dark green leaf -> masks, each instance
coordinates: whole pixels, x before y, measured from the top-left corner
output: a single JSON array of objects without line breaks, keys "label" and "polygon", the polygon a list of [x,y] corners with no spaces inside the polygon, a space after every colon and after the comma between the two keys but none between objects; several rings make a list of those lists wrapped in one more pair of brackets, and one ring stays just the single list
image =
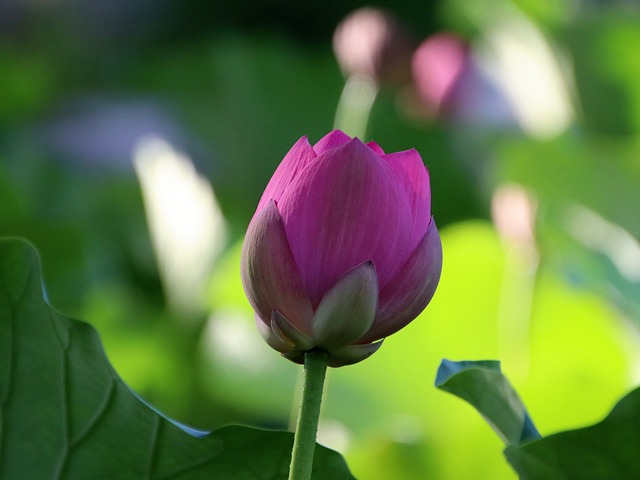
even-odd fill
[{"label": "dark green leaf", "polygon": [[[31,246],[20,240],[0,241],[0,409],[0,478],[28,480],[51,479],[195,479],[209,478],[242,480],[287,478],[292,434],[232,426],[209,433],[188,428],[161,415],[138,398],[119,378],[105,357],[97,333],[87,324],[66,318],[45,303],[37,254]],[[342,458],[333,451],[320,447],[316,451],[314,479],[353,479]]]},{"label": "dark green leaf", "polygon": [[519,397],[507,379],[501,372],[499,361],[469,361],[455,362],[444,359],[439,367],[436,379],[436,386],[465,400],[475,407],[507,445],[518,444],[540,437],[524,406]]},{"label": "dark green leaf", "polygon": [[521,446],[512,445],[505,450],[506,457],[519,474],[522,480],[637,480],[640,476],[640,388],[626,395],[603,421],[590,427],[554,434]]}]

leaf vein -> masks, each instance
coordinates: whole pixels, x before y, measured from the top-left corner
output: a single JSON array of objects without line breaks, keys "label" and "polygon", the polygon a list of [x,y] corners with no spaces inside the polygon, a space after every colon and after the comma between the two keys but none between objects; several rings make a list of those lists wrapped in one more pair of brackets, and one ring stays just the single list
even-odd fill
[{"label": "leaf vein", "polygon": [[9,337],[9,352],[7,356],[7,364],[6,368],[7,376],[0,400],[0,459],[2,459],[4,450],[3,447],[6,443],[5,436],[6,428],[4,425],[5,409],[10,397],[15,376],[14,371],[15,366],[16,338],[15,328],[18,306],[26,294],[29,284],[34,273],[33,265],[30,266],[26,280],[21,292],[15,301],[12,299],[5,280],[5,275],[0,276],[0,287],[3,293],[10,311],[8,333]]},{"label": "leaf vein", "polygon": [[155,477],[153,480],[169,480],[179,475],[199,467],[205,466],[206,465],[217,458],[221,451],[217,449],[205,457],[191,463],[178,468],[162,476]]},{"label": "leaf vein", "polygon": [[108,390],[102,402],[95,411],[93,416],[77,434],[71,441],[71,447],[76,448],[82,441],[86,439],[91,431],[95,428],[99,421],[106,412],[114,396],[115,387],[115,383],[113,379],[111,379]]},{"label": "leaf vein", "polygon": [[160,431],[162,426],[161,417],[155,414],[154,418],[154,422],[152,426],[147,466],[145,474],[145,480],[149,480],[153,478],[153,473],[157,454],[159,439]]},{"label": "leaf vein", "polygon": [[[62,430],[61,435],[62,439],[61,454],[58,464],[52,475],[52,479],[56,480],[62,478],[70,452],[70,420],[69,411],[70,409],[69,400],[71,396],[69,391],[70,387],[69,382],[69,362],[68,355],[69,341],[63,346],[61,372],[61,416]],[[48,317],[52,325],[54,321],[51,314],[51,310],[48,310]]]}]

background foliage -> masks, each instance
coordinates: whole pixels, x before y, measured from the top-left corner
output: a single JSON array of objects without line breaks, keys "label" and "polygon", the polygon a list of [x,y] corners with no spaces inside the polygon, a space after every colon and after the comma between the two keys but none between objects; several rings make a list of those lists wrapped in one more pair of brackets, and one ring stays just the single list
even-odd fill
[{"label": "background foliage", "polygon": [[[309,5],[283,1],[239,7],[237,2],[73,1],[63,2],[3,2],[0,6],[0,235],[27,237],[40,251],[49,302],[66,315],[87,320],[99,331],[113,366],[132,389],[173,417],[206,430],[232,423],[287,429],[299,370],[268,349],[258,337],[239,281],[239,251],[244,231],[267,179],[290,146],[304,133],[314,142],[331,129],[344,81],[331,49],[331,35],[339,20],[361,3],[337,2]],[[498,359],[543,435],[596,423],[608,413],[619,398],[638,383],[638,330],[640,319],[640,221],[636,212],[640,201],[640,59],[640,12],[633,2],[558,1],[472,2],[441,0],[388,6],[410,30],[417,43],[439,31],[453,31],[467,40],[479,58],[495,52],[495,38],[531,38],[531,30],[554,52],[568,96],[568,119],[553,131],[537,130],[524,120],[493,125],[477,110],[473,116],[415,116],[396,87],[383,86],[374,105],[367,133],[388,151],[417,147],[431,171],[434,214],[442,235],[445,260],[441,285],[431,305],[416,321],[393,337],[367,362],[330,372],[319,440],[343,453],[356,478],[516,479],[502,453],[502,442],[469,406],[433,388],[440,359]],[[192,159],[199,175],[211,184],[224,220],[208,233],[219,248],[211,250],[195,295],[181,302],[172,291],[170,262],[150,221],[150,195],[141,193],[139,164],[132,161],[138,139],[153,133]],[[524,196],[536,209],[533,237],[517,237],[499,221],[501,205],[514,205]],[[505,185],[518,185],[516,197],[499,197]],[[177,205],[181,190],[163,191]],[[192,192],[193,174],[181,172]],[[518,58],[535,58],[533,51],[520,52]]]}]

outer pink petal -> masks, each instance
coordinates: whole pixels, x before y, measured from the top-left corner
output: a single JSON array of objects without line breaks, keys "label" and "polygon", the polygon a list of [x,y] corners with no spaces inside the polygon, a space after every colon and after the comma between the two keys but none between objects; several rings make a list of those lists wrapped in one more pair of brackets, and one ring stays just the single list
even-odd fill
[{"label": "outer pink petal", "polygon": [[385,154],[384,150],[374,141],[371,141],[366,144],[366,145],[379,155],[381,156]]},{"label": "outer pink petal", "polygon": [[397,274],[380,293],[378,313],[372,327],[357,343],[368,343],[387,336],[396,332],[405,326],[421,313],[433,297],[439,281],[442,267],[442,247],[440,237],[434,221],[432,220],[426,234],[419,244],[416,250]]},{"label": "outer pink petal", "polygon": [[407,233],[411,231],[413,219],[406,201],[406,194],[398,184],[397,177],[390,165],[358,139],[354,139],[321,155],[299,175],[283,196],[278,206],[281,213],[289,244],[307,292],[315,308],[325,293],[334,285],[338,278],[352,268],[368,260],[374,261],[380,285],[386,285],[414,250],[417,242],[412,240]]},{"label": "outer pink petal", "polygon": [[317,156],[310,145],[306,136],[302,136],[294,145],[285,156],[273,175],[266,187],[257,207],[256,212],[260,211],[272,200],[278,201],[286,187],[296,178],[300,171],[308,165]]},{"label": "outer pink petal", "polygon": [[273,311],[278,310],[297,328],[304,332],[310,332],[310,323],[313,313],[310,300],[305,292],[299,272],[290,250],[278,210],[275,204],[272,200],[262,211],[258,212],[249,225],[243,246],[241,261],[241,276],[245,292],[252,306],[265,325],[270,325]]},{"label": "outer pink petal", "polygon": [[312,147],[315,152],[317,156],[333,148],[343,145],[351,140],[351,137],[350,137],[340,130],[333,130],[321,139]]},{"label": "outer pink petal", "polygon": [[398,179],[398,184],[403,190],[410,208],[413,221],[412,229],[410,234],[415,247],[425,234],[431,220],[431,194],[429,173],[422,160],[419,154],[414,148],[410,150],[388,154],[381,157],[394,169]]}]

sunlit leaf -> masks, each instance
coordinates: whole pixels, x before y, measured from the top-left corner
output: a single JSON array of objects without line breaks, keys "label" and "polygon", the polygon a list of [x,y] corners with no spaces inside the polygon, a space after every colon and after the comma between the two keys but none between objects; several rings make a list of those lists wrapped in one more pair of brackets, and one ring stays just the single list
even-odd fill
[{"label": "sunlit leaf", "polygon": [[640,60],[631,46],[636,46],[640,43],[639,12],[635,9],[629,9],[616,2],[604,2],[597,11],[590,11],[576,17],[567,30],[566,39],[566,48],[571,56],[577,94],[581,107],[581,122],[587,129],[600,134],[615,135],[637,134],[640,127],[640,87],[637,80],[640,70]]},{"label": "sunlit leaf", "polygon": [[513,444],[517,445],[530,440],[539,438],[540,436],[519,397],[505,376],[501,373],[499,361],[469,361],[455,362],[444,359],[438,370],[436,381],[436,386],[465,400],[475,407],[507,445]]},{"label": "sunlit leaf", "polygon": [[533,191],[540,201],[541,209],[544,213],[538,226],[538,232],[545,255],[570,275],[626,311],[633,319],[639,310],[640,274],[640,249],[637,239],[640,235],[639,217],[631,206],[640,202],[640,194],[637,187],[640,177],[637,160],[638,148],[634,142],[614,142],[595,139],[589,143],[580,142],[574,137],[567,136],[550,142],[537,142],[525,140],[507,142],[500,150],[500,179],[525,185]]},{"label": "sunlit leaf", "polygon": [[[101,478],[118,479],[267,479],[286,478],[292,441],[292,434],[232,426],[209,433],[195,430],[168,419],[142,401],[122,382],[105,357],[97,333],[87,324],[66,318],[55,311],[44,302],[38,258],[34,249],[22,240],[0,241],[0,439],[0,478],[33,480],[45,478],[93,479]],[[314,478],[352,479],[344,462],[335,452],[319,447],[316,451]]]},{"label": "sunlit leaf", "polygon": [[534,191],[543,208],[547,205],[580,204],[592,210],[609,221],[619,225],[636,237],[640,236],[640,222],[635,210],[626,206],[637,204],[640,199],[640,192],[637,187],[640,177],[637,160],[638,156],[638,146],[634,143],[595,141],[588,143],[581,143],[571,136],[565,136],[549,142],[540,142],[524,139],[505,142],[498,151],[499,163],[498,180],[521,184]]}]

